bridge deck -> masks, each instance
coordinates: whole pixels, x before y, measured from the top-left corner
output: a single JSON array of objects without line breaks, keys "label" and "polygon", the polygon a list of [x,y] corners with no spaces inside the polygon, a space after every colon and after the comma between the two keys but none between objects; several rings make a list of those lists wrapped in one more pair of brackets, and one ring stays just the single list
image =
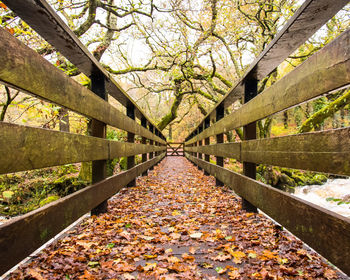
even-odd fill
[{"label": "bridge deck", "polygon": [[197,279],[338,279],[342,278],[316,254],[307,250],[302,243],[261,214],[248,213],[240,209],[239,198],[231,191],[225,187],[216,187],[214,177],[206,176],[183,157],[168,157],[146,176],[138,179],[136,187],[124,189],[109,201],[109,213],[91,217],[79,225],[64,238],[43,251],[31,262],[26,264],[12,274],[10,279]]}]

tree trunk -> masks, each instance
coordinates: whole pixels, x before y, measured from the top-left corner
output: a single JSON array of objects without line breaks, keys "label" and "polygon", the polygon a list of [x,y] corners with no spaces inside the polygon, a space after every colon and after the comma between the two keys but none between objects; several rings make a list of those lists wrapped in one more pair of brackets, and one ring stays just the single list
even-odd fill
[{"label": "tree trunk", "polygon": [[348,90],[340,97],[315,113],[306,120],[299,129],[298,133],[303,133],[311,131],[313,129],[318,130],[323,127],[322,126],[325,119],[331,116],[344,107],[348,104],[350,103],[350,90]]}]

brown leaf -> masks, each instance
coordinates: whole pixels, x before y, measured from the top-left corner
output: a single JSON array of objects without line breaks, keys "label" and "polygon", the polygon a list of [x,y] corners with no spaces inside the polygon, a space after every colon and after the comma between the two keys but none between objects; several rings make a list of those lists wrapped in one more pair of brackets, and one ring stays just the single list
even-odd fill
[{"label": "brown leaf", "polygon": [[194,247],[190,247],[189,249],[189,253],[194,254],[197,252],[195,251],[199,248]]},{"label": "brown leaf", "polygon": [[232,270],[229,272],[228,273],[229,278],[232,279],[240,279],[241,276],[239,272],[238,273],[238,269],[233,269],[235,270]]},{"label": "brown leaf", "polygon": [[195,257],[187,254],[188,253],[184,253],[183,252],[182,257],[185,261],[194,262],[195,261]]},{"label": "brown leaf", "polygon": [[42,270],[41,270],[37,268],[31,268],[26,272],[33,278],[39,280],[45,280],[45,279],[41,274]]},{"label": "brown leaf", "polygon": [[224,261],[232,258],[230,255],[226,254],[220,254],[218,255],[210,258],[213,260],[216,261]]}]

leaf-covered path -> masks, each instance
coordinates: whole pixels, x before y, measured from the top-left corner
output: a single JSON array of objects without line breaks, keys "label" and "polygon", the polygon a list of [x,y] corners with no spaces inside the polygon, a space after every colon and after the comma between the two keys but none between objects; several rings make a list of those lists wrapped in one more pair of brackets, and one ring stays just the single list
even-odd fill
[{"label": "leaf-covered path", "polygon": [[146,177],[139,178],[135,188],[124,189],[109,202],[109,212],[103,215],[90,217],[72,231],[66,237],[47,248],[32,262],[27,264],[12,274],[11,279],[191,279],[336,279],[341,278],[316,255],[303,247],[302,243],[273,223],[261,214],[246,213],[240,209],[240,200],[227,187],[215,187],[214,177],[206,176],[185,159],[180,157],[169,157],[164,160]]}]

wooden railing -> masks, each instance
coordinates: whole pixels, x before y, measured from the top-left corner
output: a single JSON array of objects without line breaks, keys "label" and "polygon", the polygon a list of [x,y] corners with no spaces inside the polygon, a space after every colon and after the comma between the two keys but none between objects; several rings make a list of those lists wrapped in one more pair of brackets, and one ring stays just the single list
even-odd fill
[{"label": "wooden railing", "polygon": [[[205,172],[216,177],[218,185],[226,184],[242,197],[242,208],[255,212],[258,208],[281,224],[345,272],[350,275],[350,219],[344,217],[255,180],[256,176],[256,164],[264,164],[350,176],[350,127],[340,129],[265,139],[256,139],[256,121],[260,120],[297,105],[346,86],[350,85],[350,30],[346,31],[291,72],[257,96],[257,83],[272,71],[297,48],[349,1],[314,0],[306,1],[266,49],[253,63],[244,76],[216,107],[209,113],[192,133],[185,140],[185,156]],[[223,134],[241,127],[245,130],[243,142],[224,143]],[[223,168],[224,158],[233,158],[243,163],[243,175]],[[244,105],[228,115],[224,116],[225,109],[240,97],[244,97]],[[216,164],[209,163],[209,155],[216,156]],[[216,144],[210,144],[210,137],[216,137]]]},{"label": "wooden railing", "polygon": [[184,143],[182,142],[167,142],[167,156],[184,156]]},{"label": "wooden railing", "polygon": [[[92,185],[11,221],[0,226],[0,274],[5,272],[84,214],[91,211],[93,215],[106,211],[106,201],[124,186],[134,186],[136,177],[146,173],[166,155],[166,138],[110,76],[55,13],[45,1],[11,0],[3,2],[36,30],[39,34],[64,55],[91,79],[91,91],[70,78],[64,73],[14,37],[4,29],[0,29],[0,82],[11,87],[39,98],[59,105],[92,119],[92,135],[88,136],[0,122],[0,174],[87,161],[92,161]],[[106,160],[126,156],[128,170],[106,179]],[[119,142],[105,139],[107,125],[126,131],[128,135],[128,142]],[[126,108],[126,115],[107,102],[107,94],[111,95]],[[135,155],[142,154],[142,163],[135,166]],[[135,135],[142,136],[142,144],[135,143]]]}]

